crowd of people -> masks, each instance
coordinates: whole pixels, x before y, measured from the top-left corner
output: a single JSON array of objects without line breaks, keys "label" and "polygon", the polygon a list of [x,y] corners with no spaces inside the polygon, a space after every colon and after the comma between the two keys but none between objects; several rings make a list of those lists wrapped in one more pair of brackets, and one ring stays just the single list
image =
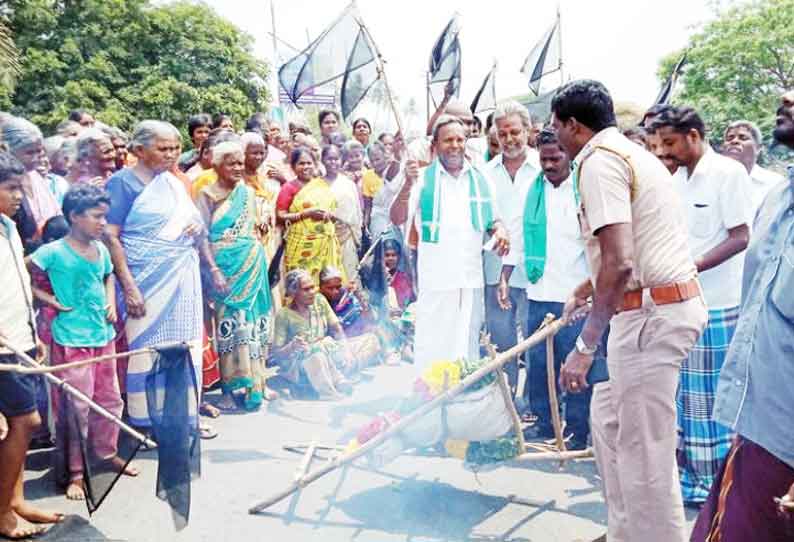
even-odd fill
[{"label": "crowd of people", "polygon": [[[505,100],[484,120],[448,94],[430,120],[426,135],[407,140],[402,133],[374,134],[369,120],[359,117],[347,126],[335,110],[320,111],[315,134],[301,118],[286,127],[260,112],[241,122],[224,114],[191,116],[185,128],[192,147],[184,152],[181,131],[163,120],[142,120],[128,134],[76,109],[47,137],[30,121],[0,112],[0,276],[0,364],[15,364],[20,350],[53,367],[110,355],[111,360],[66,368],[56,373],[111,413],[144,430],[152,425],[145,390],[157,353],[146,348],[178,343],[188,345],[194,378],[203,392],[196,403],[201,439],[219,436],[208,420],[230,411],[252,412],[279,398],[338,400],[353,393],[363,369],[410,362],[419,376],[436,360],[481,357],[483,331],[498,351],[505,351],[540,327],[549,313],[569,321],[552,342],[568,450],[594,449],[604,484],[611,541],[685,540],[683,505],[703,507],[691,540],[783,540],[792,533],[792,521],[781,513],[794,497],[794,434],[786,416],[794,350],[794,169],[784,176],[761,167],[762,132],[751,122],[738,120],[727,127],[717,150],[701,116],[692,108],[661,105],[649,109],[639,126],[618,130],[610,95],[597,81],[575,81],[557,90],[550,119],[534,119],[520,103]],[[0,370],[0,537],[30,536],[63,516],[34,509],[22,496],[24,459],[31,442],[53,445],[66,460],[59,480],[68,499],[86,498],[79,442],[58,428],[61,394],[30,375]],[[545,342],[506,364],[506,377],[528,439],[553,439]],[[118,426],[95,416],[83,405],[76,414],[100,455],[129,477],[139,472],[117,457]],[[794,149],[794,99],[787,94],[777,114],[776,140]],[[143,352],[114,360],[113,353]]]}]

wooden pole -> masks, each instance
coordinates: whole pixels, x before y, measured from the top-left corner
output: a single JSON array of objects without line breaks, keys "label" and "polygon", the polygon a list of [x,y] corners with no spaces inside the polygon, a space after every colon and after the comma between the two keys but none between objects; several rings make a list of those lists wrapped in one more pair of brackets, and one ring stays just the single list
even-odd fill
[{"label": "wooden pole", "polygon": [[554,460],[562,462],[567,460],[593,458],[593,451],[589,448],[585,450],[561,451],[535,452],[523,454],[513,459],[513,461],[522,462],[529,462],[545,460]]},{"label": "wooden pole", "polygon": [[365,455],[399,433],[404,429],[437,408],[453,399],[462,393],[468,388],[518,355],[558,332],[566,323],[562,320],[557,320],[544,327],[512,348],[500,354],[493,360],[462,380],[459,384],[440,394],[375,437],[351,453],[341,455],[322,467],[294,482],[289,486],[268,498],[253,505],[249,508],[249,514],[255,514],[286,498],[301,488],[310,484],[334,470],[355,460]]},{"label": "wooden pole", "polygon": [[[505,380],[505,374],[504,367],[500,367],[496,374],[499,387],[506,409],[510,415],[512,422],[513,428],[520,450],[524,451],[527,448],[524,440],[520,417],[517,412],[510,388]],[[496,349],[490,340],[490,336],[486,333],[485,338],[485,346],[491,358],[494,359],[498,356]]]},{"label": "wooden pole", "polygon": [[382,77],[387,98],[389,102],[396,121],[399,133],[402,133],[402,124],[400,115],[393,98],[386,74],[385,67],[385,61],[380,51],[370,33],[368,29],[363,23],[360,18],[358,21],[363,32],[364,32],[375,51],[378,61],[378,71],[379,77]]},{"label": "wooden pole", "polygon": [[[566,451],[562,430],[562,427],[559,410],[559,404],[557,396],[556,377],[554,358],[553,336],[546,337],[546,354],[547,376],[547,383],[551,416],[555,437],[556,445],[559,451]],[[547,314],[545,322],[549,322],[553,319],[553,315]]]},{"label": "wooden pole", "polygon": [[155,348],[147,347],[122,353],[116,353],[104,355],[93,358],[51,366],[44,366],[38,363],[36,367],[28,367],[20,364],[0,365],[0,372],[17,372],[23,374],[38,374],[55,373],[70,369],[77,368],[105,361],[129,357],[142,354],[154,352]]},{"label": "wooden pole", "polygon": [[[50,373],[43,373],[44,377],[53,385],[58,387],[65,393],[69,394],[83,402],[95,413],[114,424],[150,449],[154,449],[158,446],[156,443],[131,427],[99,405],[94,402],[81,391]],[[42,367],[39,363],[15,346],[0,338],[0,344],[12,351],[15,355],[25,363],[34,367]]]}]

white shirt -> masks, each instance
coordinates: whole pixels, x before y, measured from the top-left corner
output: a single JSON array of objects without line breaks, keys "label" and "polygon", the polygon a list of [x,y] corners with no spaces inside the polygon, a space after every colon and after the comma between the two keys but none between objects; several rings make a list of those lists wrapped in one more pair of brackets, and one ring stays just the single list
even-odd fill
[{"label": "white shirt", "polygon": [[565,303],[575,288],[590,276],[585,254],[585,246],[577,218],[577,207],[571,175],[556,188],[544,177],[545,188],[544,193],[547,220],[546,261],[542,277],[534,284],[527,279],[525,264],[524,237],[523,227],[524,221],[524,208],[531,184],[524,185],[516,197],[518,201],[517,212],[509,217],[509,227],[511,239],[511,250],[503,260],[504,265],[515,266],[510,279],[518,277],[525,286],[529,300],[537,301]]},{"label": "white shirt", "polygon": [[[457,178],[449,174],[439,162],[438,167],[438,181],[440,189],[441,206],[438,243],[423,242],[421,238],[420,194],[424,185],[426,168],[420,169],[418,178],[411,190],[409,202],[409,220],[414,220],[415,227],[419,233],[417,263],[418,287],[424,291],[445,291],[461,289],[481,289],[484,285],[482,251],[485,234],[474,229],[471,218],[469,186],[469,172],[471,165],[464,161],[464,167]],[[486,173],[482,173],[489,184],[491,194],[495,194],[493,183]],[[498,205],[494,201],[494,219],[499,217]]]},{"label": "white shirt", "polygon": [[[517,171],[513,180],[503,164],[503,154],[498,155],[487,164],[485,170],[489,174],[494,183],[499,209],[508,220],[521,215],[526,193],[540,171],[539,156],[537,151],[527,147],[527,154],[524,161]],[[484,256],[485,278],[485,284],[494,285],[498,284],[502,266],[502,258],[492,251],[486,251]],[[526,274],[514,272],[509,282],[510,287],[525,288],[527,283]],[[510,231],[511,244],[516,241],[514,234]],[[523,200],[521,194],[525,194]]]},{"label": "white shirt", "polygon": [[401,166],[400,172],[390,181],[385,178],[383,185],[373,198],[369,229],[373,241],[383,232],[391,226],[390,211],[393,202],[402,186],[405,181],[404,170]]},{"label": "white shirt", "polygon": [[[36,347],[35,336],[31,326],[35,321],[32,311],[32,296],[29,275],[24,263],[23,247],[13,221],[4,215],[0,214],[0,280],[0,331],[10,343],[24,351],[28,351]],[[10,354],[10,350],[0,347],[0,354]]]},{"label": "white shirt", "polygon": [[784,180],[783,176],[772,171],[755,164],[750,172],[753,207],[753,217],[756,214],[767,194],[777,184]]},{"label": "white shirt", "polygon": [[[728,230],[743,224],[751,225],[755,210],[751,203],[751,182],[744,166],[732,159],[718,154],[709,147],[697,164],[691,176],[687,178],[687,169],[681,166],[674,175],[674,181],[684,204],[687,218],[689,247],[692,257],[696,260],[729,237]],[[709,310],[737,307],[740,303],[744,254],[740,252],[718,266],[700,273],[699,278]]]}]

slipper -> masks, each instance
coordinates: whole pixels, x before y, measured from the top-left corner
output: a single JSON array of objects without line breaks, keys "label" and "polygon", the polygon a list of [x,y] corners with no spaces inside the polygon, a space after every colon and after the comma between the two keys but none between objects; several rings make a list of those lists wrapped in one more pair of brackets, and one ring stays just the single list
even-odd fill
[{"label": "slipper", "polygon": [[36,532],[30,534],[15,536],[7,535],[9,534],[0,533],[0,540],[10,540],[21,541],[30,540],[41,537],[46,533],[46,529],[42,528],[40,529],[36,529]]},{"label": "slipper", "polygon": [[217,431],[210,426],[206,425],[199,426],[200,438],[204,440],[211,440],[217,437],[218,435]]}]

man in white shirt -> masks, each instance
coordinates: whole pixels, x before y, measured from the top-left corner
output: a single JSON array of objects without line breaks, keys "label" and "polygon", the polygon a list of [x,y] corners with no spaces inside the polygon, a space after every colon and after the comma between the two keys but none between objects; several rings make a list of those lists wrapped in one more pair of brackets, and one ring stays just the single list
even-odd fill
[{"label": "man in white shirt", "polygon": [[484,284],[482,254],[486,234],[493,235],[494,249],[501,257],[509,250],[508,234],[501,222],[492,182],[464,158],[465,126],[457,117],[441,115],[433,130],[433,143],[437,158],[421,171],[416,160],[407,160],[405,170],[406,179],[391,208],[391,220],[396,225],[409,224],[409,244],[416,240],[417,254],[418,296],[416,305],[415,368],[420,373],[434,361],[477,358],[479,354],[479,334],[483,319],[483,290]]},{"label": "man in white shirt", "polygon": [[[537,152],[526,144],[532,125],[528,109],[514,101],[499,103],[494,113],[494,125],[503,151],[487,164],[486,171],[494,183],[499,210],[507,220],[521,215],[524,201],[520,195],[525,193],[541,171]],[[521,325],[523,335],[527,337],[527,302],[525,289],[527,284],[525,273],[516,273],[509,278],[504,303],[499,303],[498,292],[503,260],[491,251],[486,251],[484,255],[486,324],[491,340],[499,352],[504,352],[517,344],[517,324]],[[518,378],[517,359],[505,366],[511,391],[515,394]],[[516,240],[511,231],[511,240]]]},{"label": "man in white shirt", "polygon": [[746,168],[752,182],[751,188],[752,206],[752,217],[757,212],[768,192],[783,180],[782,176],[770,170],[763,168],[757,163],[762,143],[762,138],[760,130],[756,124],[746,120],[731,122],[724,132],[723,151],[725,155],[738,161]]},{"label": "man in white shirt", "polygon": [[[512,247],[510,253],[504,258],[499,291],[499,304],[506,308],[514,303],[509,285],[518,280],[525,286],[522,295],[528,299],[527,329],[530,333],[537,329],[549,312],[560,317],[571,290],[589,278],[582,236],[577,219],[577,205],[570,159],[560,145],[555,132],[544,129],[537,138],[542,171],[528,183],[523,183],[519,189],[508,221]],[[528,438],[554,438],[547,383],[546,347],[544,342],[530,350],[524,394],[539,421],[525,434]],[[569,449],[586,449],[589,432],[589,410],[592,387],[580,393],[566,395],[566,436],[571,435]],[[562,329],[554,338],[554,362],[557,373],[568,353],[573,350],[583,324],[582,320]]]},{"label": "man in white shirt", "polygon": [[680,164],[673,180],[684,204],[687,216],[689,247],[695,262],[709,314],[708,326],[682,365],[677,401],[679,434],[677,454],[684,503],[700,504],[705,501],[720,465],[729,451],[732,436],[729,429],[713,421],[712,412],[719,375],[738,320],[743,266],[742,252],[747,248],[754,209],[749,205],[751,182],[745,168],[738,162],[714,152],[705,139],[705,126],[697,112],[688,107],[666,109],[653,123],[665,153]]}]

